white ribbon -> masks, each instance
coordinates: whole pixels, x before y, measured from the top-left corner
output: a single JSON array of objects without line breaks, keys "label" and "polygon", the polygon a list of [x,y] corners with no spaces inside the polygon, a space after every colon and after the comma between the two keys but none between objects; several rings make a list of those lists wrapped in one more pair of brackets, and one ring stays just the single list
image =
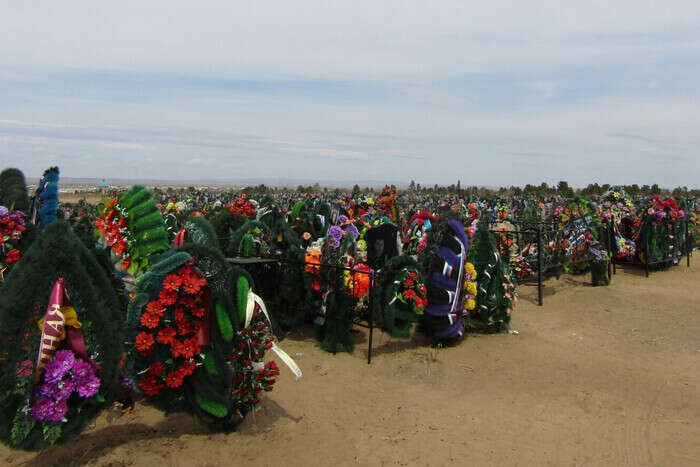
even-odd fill
[{"label": "white ribbon", "polygon": [[[249,289],[246,310],[245,327],[248,327],[251,323],[255,308],[255,304],[257,303],[271,327],[271,323],[269,315],[264,303],[260,297],[253,293],[251,289]],[[301,370],[294,360],[281,348],[277,344],[277,343],[273,341],[271,350],[273,350],[277,355],[288,367],[294,375],[296,380],[299,380],[303,375]]]}]

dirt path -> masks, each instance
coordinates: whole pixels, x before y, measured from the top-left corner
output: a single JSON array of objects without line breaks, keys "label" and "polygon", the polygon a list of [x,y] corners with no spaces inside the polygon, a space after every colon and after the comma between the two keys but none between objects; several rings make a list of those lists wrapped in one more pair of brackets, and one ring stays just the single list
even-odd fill
[{"label": "dirt path", "polygon": [[306,376],[298,382],[285,370],[273,392],[264,397],[262,410],[246,419],[239,432],[228,435],[210,434],[188,415],[164,416],[145,405],[109,424],[105,415],[71,445],[52,448],[37,456],[0,447],[0,461],[10,464],[49,465],[55,464],[130,465],[277,465],[523,465],[700,466],[700,265],[687,269],[684,265],[645,278],[640,270],[618,271],[610,287],[591,288],[586,282],[589,277],[553,279],[547,282],[544,308],[534,305],[535,288],[525,286],[512,323],[519,335],[473,335],[454,348],[432,350],[419,335],[410,342],[394,341],[379,332],[373,365],[366,365],[365,334],[359,334],[355,354],[330,355],[320,350],[309,334],[298,333],[285,340],[283,347],[297,358]]}]

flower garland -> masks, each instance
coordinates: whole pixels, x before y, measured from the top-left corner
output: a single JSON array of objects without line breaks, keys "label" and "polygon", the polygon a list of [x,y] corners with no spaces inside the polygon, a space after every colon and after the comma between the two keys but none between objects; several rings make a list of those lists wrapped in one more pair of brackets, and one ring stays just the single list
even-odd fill
[{"label": "flower garland", "polygon": [[466,262],[464,271],[465,277],[464,284],[463,313],[466,317],[470,311],[475,309],[476,305],[477,287],[477,273],[474,265],[470,262]]},{"label": "flower garland", "polygon": [[4,206],[0,206],[0,283],[4,282],[4,272],[14,264],[19,261],[22,255],[18,246],[23,234],[26,230],[25,222],[26,214],[20,211],[9,212]]},{"label": "flower garland", "polygon": [[95,222],[95,225],[104,237],[107,245],[120,259],[120,269],[127,270],[132,264],[132,259],[128,252],[129,246],[133,241],[127,228],[128,218],[128,212],[124,209],[120,209],[117,198],[111,198],[105,205],[102,213]]},{"label": "flower garland", "polygon": [[264,392],[272,391],[277,377],[280,373],[278,366],[273,360],[262,364],[266,351],[273,347],[274,337],[271,332],[269,325],[257,302],[250,324],[237,332],[238,344],[229,356],[229,360],[235,368],[233,395],[237,403],[257,410],[260,401],[259,397]]},{"label": "flower garland", "polygon": [[403,232],[403,254],[412,255],[417,255],[423,252],[427,246],[428,232],[431,228],[433,223],[438,219],[426,211],[420,211],[411,217]]},{"label": "flower garland", "polygon": [[395,280],[398,284],[398,288],[395,295],[395,299],[407,306],[417,315],[422,315],[424,310],[428,306],[427,289],[421,279],[419,272],[414,268],[404,268]]},{"label": "flower garland", "polygon": [[664,200],[661,199],[660,195],[655,195],[646,211],[646,212],[651,218],[651,225],[654,227],[660,224],[665,218],[674,221],[682,219],[685,217],[685,213],[683,209],[679,209],[676,201],[672,198],[668,198]]},{"label": "flower garland", "polygon": [[248,218],[254,218],[256,214],[256,211],[252,204],[245,193],[238,198],[234,201],[226,205],[226,209],[230,212],[234,214],[238,214]]},{"label": "flower garland", "polygon": [[162,214],[158,209],[149,190],[139,185],[135,185],[125,193],[116,198],[110,198],[104,206],[98,209],[98,217],[95,224],[99,231],[102,243],[110,249],[120,269],[137,279],[151,268],[153,261],[152,256],[161,253],[171,248]]},{"label": "flower garland", "polygon": [[633,258],[636,252],[636,244],[634,241],[627,239],[616,233],[615,236],[615,240],[617,247],[615,257],[619,259],[629,259]]},{"label": "flower garland", "polygon": [[601,218],[608,220],[613,220],[617,225],[624,217],[631,217],[635,215],[635,208],[625,191],[618,188],[616,189],[610,190],[602,195],[601,212]]},{"label": "flower garland", "polygon": [[377,198],[376,203],[378,209],[392,221],[396,221],[398,216],[397,215],[396,203],[397,197],[397,191],[396,187],[385,186],[382,190],[381,195]]},{"label": "flower garland", "polygon": [[148,358],[155,353],[156,357],[146,368],[137,369],[139,377],[137,381],[138,386],[148,397],[155,397],[166,387],[176,389],[181,387],[185,378],[194,372],[196,364],[195,357],[200,354],[201,346],[199,334],[203,329],[203,321],[208,310],[209,304],[207,281],[189,262],[178,270],[176,274],[170,274],[162,281],[162,288],[157,299],[149,302],[140,318],[141,331],[136,335],[134,345],[141,357]]},{"label": "flower garland", "polygon": [[595,205],[589,201],[584,199],[576,199],[568,204],[559,214],[558,218],[560,229],[564,231],[564,237],[561,245],[566,261],[564,265],[564,270],[569,273],[576,274],[585,273],[588,269],[588,264],[586,258],[586,252],[588,245],[588,234],[596,241],[598,234],[597,229],[600,225],[600,218]]},{"label": "flower garland", "polygon": [[648,207],[643,210],[643,219],[640,223],[639,236],[637,244],[637,253],[642,261],[652,263],[662,263],[667,264],[678,259],[681,253],[676,247],[679,221],[685,218],[685,211],[677,205],[676,201],[672,198],[663,199],[657,194],[653,198]]},{"label": "flower garland", "polygon": [[365,298],[370,288],[371,277],[373,272],[369,265],[363,263],[359,263],[352,265],[354,263],[354,259],[350,257],[346,267],[351,267],[353,271],[345,270],[344,275],[344,281],[345,291],[351,296],[357,300],[361,300]]}]

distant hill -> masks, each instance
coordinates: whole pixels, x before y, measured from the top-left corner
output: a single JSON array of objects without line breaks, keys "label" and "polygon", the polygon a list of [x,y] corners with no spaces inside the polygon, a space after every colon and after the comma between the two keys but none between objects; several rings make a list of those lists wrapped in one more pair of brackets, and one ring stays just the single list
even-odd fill
[{"label": "distant hill", "polygon": [[[307,186],[317,183],[322,187],[341,188],[351,188],[355,183],[361,187],[370,187],[375,188],[393,184],[400,188],[408,187],[408,182],[404,182],[377,180],[334,180],[312,179],[277,178],[269,177],[222,180],[218,179],[169,180],[149,179],[93,178],[61,177],[60,182],[62,186],[89,187],[96,187],[103,179],[112,186],[129,186],[137,184],[155,187],[184,187],[191,186],[224,187],[242,187],[263,184],[276,187],[296,187],[300,185]],[[39,177],[27,177],[27,184],[35,185],[39,182]]]}]

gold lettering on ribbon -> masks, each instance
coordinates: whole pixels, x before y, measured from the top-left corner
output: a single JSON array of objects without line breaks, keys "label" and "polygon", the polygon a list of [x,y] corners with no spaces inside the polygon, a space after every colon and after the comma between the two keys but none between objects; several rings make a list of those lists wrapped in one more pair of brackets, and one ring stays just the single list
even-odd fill
[{"label": "gold lettering on ribbon", "polygon": [[52,303],[48,308],[45,316],[38,355],[37,370],[43,369],[46,364],[50,362],[64,334],[65,321],[65,317],[61,310],[61,304]]}]

